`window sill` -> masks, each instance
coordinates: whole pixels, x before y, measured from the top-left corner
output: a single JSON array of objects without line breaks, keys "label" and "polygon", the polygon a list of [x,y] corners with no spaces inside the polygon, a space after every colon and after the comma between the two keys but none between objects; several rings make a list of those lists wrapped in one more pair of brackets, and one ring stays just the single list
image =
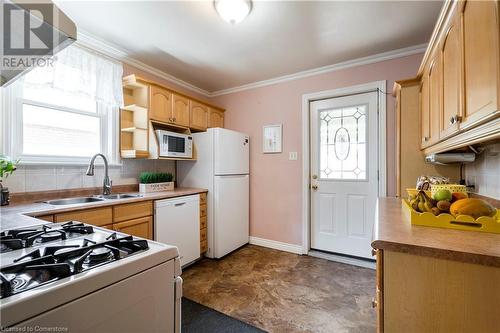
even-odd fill
[{"label": "window sill", "polygon": [[[50,161],[28,160],[21,158],[19,164],[17,165],[24,166],[79,166],[88,166],[90,161],[90,157],[87,161]],[[108,167],[122,167],[124,163],[108,162]],[[96,160],[96,165],[103,165],[102,159]]]}]

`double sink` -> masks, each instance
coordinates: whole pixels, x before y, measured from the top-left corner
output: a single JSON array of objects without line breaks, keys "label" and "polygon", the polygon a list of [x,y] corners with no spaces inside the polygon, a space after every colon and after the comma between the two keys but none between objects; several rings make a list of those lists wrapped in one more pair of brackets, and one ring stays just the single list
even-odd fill
[{"label": "double sink", "polygon": [[97,195],[86,197],[71,198],[63,199],[58,199],[46,201],[43,202],[52,205],[66,205],[79,204],[97,202],[108,200],[115,200],[133,198],[138,198],[143,196],[139,194],[111,194],[109,195]]}]

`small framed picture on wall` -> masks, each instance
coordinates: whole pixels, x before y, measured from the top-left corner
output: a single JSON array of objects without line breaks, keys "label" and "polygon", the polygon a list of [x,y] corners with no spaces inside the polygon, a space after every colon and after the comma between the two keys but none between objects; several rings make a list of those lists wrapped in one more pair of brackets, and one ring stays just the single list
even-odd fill
[{"label": "small framed picture on wall", "polygon": [[273,125],[267,125],[263,126],[263,153],[282,153],[282,124],[275,124]]}]

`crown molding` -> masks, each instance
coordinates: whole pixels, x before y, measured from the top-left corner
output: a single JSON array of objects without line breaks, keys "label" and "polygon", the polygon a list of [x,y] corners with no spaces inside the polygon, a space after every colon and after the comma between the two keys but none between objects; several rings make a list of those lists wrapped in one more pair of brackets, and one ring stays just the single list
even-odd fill
[{"label": "crown molding", "polygon": [[111,58],[135,67],[139,69],[197,93],[205,97],[209,98],[271,85],[336,71],[362,65],[370,64],[425,52],[428,44],[422,44],[404,48],[346,61],[330,65],[303,71],[266,80],[259,81],[230,88],[211,92],[196,86],[158,69],[133,58],[131,55],[121,48],[109,42],[101,40],[80,29],[78,32],[77,44],[103,54]]},{"label": "crown molding", "polygon": [[145,72],[149,73],[187,89],[200,94],[206,97],[211,97],[211,93],[203,89],[193,85],[174,76],[142,62],[132,57],[123,49],[107,41],[101,40],[86,32],[79,29],[76,43],[81,46],[94,50],[111,58],[135,67]]},{"label": "crown molding", "polygon": [[212,92],[210,93],[210,97],[214,97],[247,90],[299,79],[331,72],[358,66],[370,64],[393,59],[425,52],[427,45],[426,43],[399,49],[381,53],[365,57],[359,58],[325,66],[299,72],[270,79],[242,85],[235,87]]}]

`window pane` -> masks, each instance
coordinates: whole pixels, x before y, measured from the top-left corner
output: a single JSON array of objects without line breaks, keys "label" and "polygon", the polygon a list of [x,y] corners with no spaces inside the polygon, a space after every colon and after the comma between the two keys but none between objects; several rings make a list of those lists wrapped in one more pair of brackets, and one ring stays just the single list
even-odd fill
[{"label": "window pane", "polygon": [[23,154],[28,155],[40,155],[85,157],[90,156],[100,151],[100,118],[72,113],[53,109],[24,104],[23,107]]},{"label": "window pane", "polygon": [[366,113],[367,107],[363,105],[351,107],[321,111],[319,116],[320,126],[320,177],[323,179],[335,179],[366,180],[366,135],[367,117]]}]

